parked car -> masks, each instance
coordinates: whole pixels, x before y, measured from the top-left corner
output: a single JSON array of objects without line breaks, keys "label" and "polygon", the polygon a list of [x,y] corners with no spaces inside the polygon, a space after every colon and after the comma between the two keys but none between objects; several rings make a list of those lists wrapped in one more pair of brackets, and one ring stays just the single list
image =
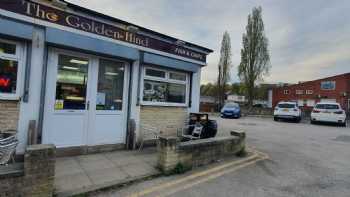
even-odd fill
[{"label": "parked car", "polygon": [[293,120],[297,122],[300,122],[301,120],[301,111],[299,108],[297,103],[295,102],[279,102],[275,108],[274,111],[274,120],[277,121],[282,119],[287,120]]},{"label": "parked car", "polygon": [[316,104],[311,113],[311,122],[312,124],[316,122],[324,122],[337,123],[343,126],[346,126],[346,114],[345,110],[342,109],[340,104],[338,103],[330,103],[322,102]]},{"label": "parked car", "polygon": [[229,119],[229,117],[234,118],[240,118],[241,116],[241,110],[239,104],[235,103],[229,103],[225,104],[221,111],[221,117],[224,118],[228,117]]}]

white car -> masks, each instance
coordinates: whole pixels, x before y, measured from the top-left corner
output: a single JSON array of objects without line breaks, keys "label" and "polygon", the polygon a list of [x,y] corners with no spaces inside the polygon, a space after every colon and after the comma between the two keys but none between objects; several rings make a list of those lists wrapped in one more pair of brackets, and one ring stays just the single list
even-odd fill
[{"label": "white car", "polygon": [[320,122],[326,122],[337,123],[343,126],[346,126],[346,114],[344,110],[342,109],[340,104],[338,103],[330,103],[322,102],[316,104],[311,113],[311,123]]},{"label": "white car", "polygon": [[282,119],[289,120],[293,120],[297,122],[300,122],[301,120],[301,111],[298,106],[296,102],[279,102],[275,108],[274,111],[274,120],[277,121]]}]

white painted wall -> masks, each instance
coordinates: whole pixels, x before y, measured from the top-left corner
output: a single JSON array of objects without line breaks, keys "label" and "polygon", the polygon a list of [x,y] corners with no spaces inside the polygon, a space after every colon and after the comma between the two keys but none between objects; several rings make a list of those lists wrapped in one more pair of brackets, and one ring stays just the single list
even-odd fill
[{"label": "white painted wall", "polygon": [[24,153],[27,143],[27,134],[29,122],[31,120],[36,120],[38,124],[39,115],[40,97],[41,92],[42,76],[42,71],[44,63],[45,33],[43,29],[36,27],[34,29],[32,43],[31,68],[29,80],[29,96],[28,103],[21,102],[19,119],[18,132],[19,146],[18,144],[17,153]]},{"label": "white painted wall", "polygon": [[192,80],[192,84],[191,100],[192,98],[191,109],[190,107],[189,112],[193,113],[197,113],[199,112],[200,100],[200,91],[201,73],[201,68],[199,68],[198,71],[199,72],[193,73]]},{"label": "white painted wall", "polygon": [[134,119],[136,123],[136,129],[135,131],[137,139],[139,135],[140,127],[140,105],[137,105],[137,100],[139,88],[138,90],[139,80],[140,61],[138,60],[139,61],[134,61],[134,63],[130,66],[132,66],[131,81],[132,81],[130,85],[131,90],[130,101],[131,108],[130,111],[130,119]]}]

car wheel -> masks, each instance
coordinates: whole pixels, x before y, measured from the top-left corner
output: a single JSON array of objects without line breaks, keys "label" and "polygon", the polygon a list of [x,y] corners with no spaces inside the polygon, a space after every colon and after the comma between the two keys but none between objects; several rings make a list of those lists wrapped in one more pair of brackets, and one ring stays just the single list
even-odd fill
[{"label": "car wheel", "polygon": [[313,120],[310,121],[311,124],[315,124],[317,122]]},{"label": "car wheel", "polygon": [[301,122],[301,118],[299,117],[297,118],[296,119],[296,123],[300,123]]},{"label": "car wheel", "polygon": [[274,117],[274,121],[278,121],[279,119],[276,117]]},{"label": "car wheel", "polygon": [[346,120],[345,122],[340,124],[340,126],[345,127],[347,126]]}]

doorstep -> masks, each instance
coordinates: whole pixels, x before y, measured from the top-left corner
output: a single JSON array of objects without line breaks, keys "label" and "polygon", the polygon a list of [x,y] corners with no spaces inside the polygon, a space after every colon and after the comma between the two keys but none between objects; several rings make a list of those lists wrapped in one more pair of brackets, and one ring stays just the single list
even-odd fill
[{"label": "doorstep", "polygon": [[112,152],[78,156],[57,158],[56,160],[55,179],[55,196],[71,196],[112,187],[129,183],[160,175],[160,171],[156,169],[157,161],[157,149],[153,147],[145,149],[141,151],[118,151]]}]

